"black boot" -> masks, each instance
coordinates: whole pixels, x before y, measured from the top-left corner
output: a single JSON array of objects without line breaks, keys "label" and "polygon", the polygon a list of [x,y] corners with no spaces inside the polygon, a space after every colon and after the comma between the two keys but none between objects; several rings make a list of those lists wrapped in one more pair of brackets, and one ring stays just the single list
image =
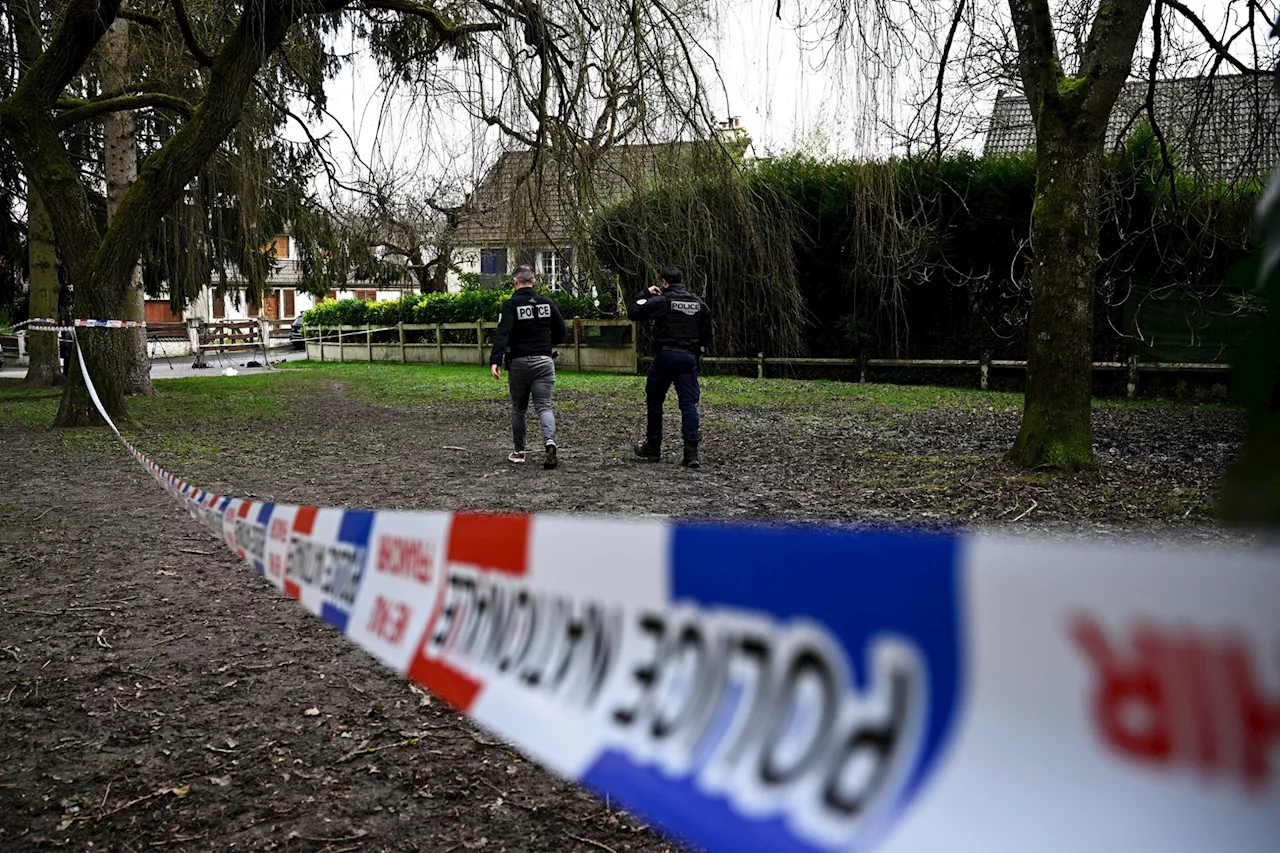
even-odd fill
[{"label": "black boot", "polygon": [[642,443],[633,445],[633,450],[636,456],[648,461],[659,461],[661,453],[660,450],[660,445],[653,444],[647,439]]},{"label": "black boot", "polygon": [[686,441],[684,443],[683,458],[681,464],[684,467],[692,469],[700,469],[700,464],[698,454],[698,443]]}]

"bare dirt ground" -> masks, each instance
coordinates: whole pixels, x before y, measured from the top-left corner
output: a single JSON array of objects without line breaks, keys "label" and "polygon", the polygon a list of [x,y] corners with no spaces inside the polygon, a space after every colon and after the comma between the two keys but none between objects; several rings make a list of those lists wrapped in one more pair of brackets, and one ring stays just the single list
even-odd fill
[{"label": "bare dirt ground", "polygon": [[[205,534],[105,434],[18,427],[0,431],[0,842],[2,850],[552,851],[587,853],[681,849],[613,806],[553,777],[381,667],[266,584]],[[563,462],[557,471],[507,465],[506,405],[496,401],[383,407],[354,400],[340,383],[324,382],[290,401],[283,416],[234,425],[195,422],[186,438],[138,428],[134,441],[185,478],[220,493],[286,502],[339,506],[826,520],[844,523],[974,527],[1013,534],[1180,537],[1216,546],[1244,540],[1211,519],[1215,486],[1243,435],[1243,418],[1236,412],[1182,408],[1100,409],[1095,418],[1102,470],[1067,478],[1017,472],[999,460],[1017,429],[1017,412],[928,410],[907,414],[810,408],[708,407],[702,472],[679,470],[673,445],[664,464],[633,463],[625,450],[641,429],[638,400],[559,391]]]}]

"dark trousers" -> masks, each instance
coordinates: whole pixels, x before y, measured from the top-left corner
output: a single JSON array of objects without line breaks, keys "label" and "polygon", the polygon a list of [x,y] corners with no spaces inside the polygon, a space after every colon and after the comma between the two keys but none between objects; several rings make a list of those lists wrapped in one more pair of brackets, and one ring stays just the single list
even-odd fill
[{"label": "dark trousers", "polygon": [[695,354],[671,349],[663,349],[657,353],[648,371],[646,386],[647,420],[647,440],[651,446],[660,446],[663,432],[662,417],[663,404],[669,387],[675,385],[681,416],[683,441],[696,443],[701,441],[698,405],[700,397],[698,378],[698,363]]}]

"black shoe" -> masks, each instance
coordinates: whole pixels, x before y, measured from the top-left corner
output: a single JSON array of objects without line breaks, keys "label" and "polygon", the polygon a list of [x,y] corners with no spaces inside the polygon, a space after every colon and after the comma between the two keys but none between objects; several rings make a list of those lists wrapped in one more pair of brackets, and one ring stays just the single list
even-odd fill
[{"label": "black shoe", "polygon": [[545,452],[543,465],[544,469],[552,469],[556,468],[558,463],[557,454],[557,445],[553,442],[547,442],[545,446]]},{"label": "black shoe", "polygon": [[698,443],[694,442],[684,442],[683,456],[681,466],[692,469],[700,469],[700,463],[698,457]]},{"label": "black shoe", "polygon": [[647,438],[643,443],[633,445],[633,450],[636,456],[649,461],[659,461],[661,455],[660,446],[651,444]]}]

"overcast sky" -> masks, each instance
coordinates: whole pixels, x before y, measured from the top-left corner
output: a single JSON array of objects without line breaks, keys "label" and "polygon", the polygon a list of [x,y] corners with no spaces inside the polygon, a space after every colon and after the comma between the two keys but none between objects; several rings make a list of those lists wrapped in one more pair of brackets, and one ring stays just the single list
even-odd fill
[{"label": "overcast sky", "polygon": [[[928,76],[907,62],[894,72],[867,75],[872,63],[817,45],[821,23],[798,27],[802,4],[794,0],[781,3],[782,19],[775,16],[778,0],[720,0],[719,31],[703,45],[719,70],[720,81],[712,81],[712,105],[720,117],[738,116],[753,141],[754,153],[759,156],[799,150],[838,156],[882,156],[890,152],[889,133],[906,133],[913,110],[904,101]],[[428,117],[407,95],[388,98],[371,63],[359,62],[344,69],[330,87],[330,110],[350,135],[363,161],[387,173],[420,175],[424,185],[450,168],[458,173],[454,180],[475,181],[497,154],[493,141],[459,107],[437,103]],[[1218,35],[1240,24],[1224,15],[1229,0],[1184,0]],[[980,117],[988,114],[996,87],[989,85],[976,97],[966,95],[963,106],[973,118],[970,133],[980,130]],[[313,128],[313,133],[330,133],[335,156],[350,162],[352,147],[332,121]],[[878,128],[868,128],[868,98],[877,97]],[[953,144],[972,148],[980,145],[981,135],[971,135],[967,143],[961,138]],[[295,141],[305,139],[299,128],[290,127],[286,134]],[[347,51],[359,49],[349,37],[340,46]],[[1235,9],[1243,10],[1243,0],[1235,0]],[[1256,30],[1262,35],[1267,28],[1260,22]],[[1237,52],[1248,61],[1249,49]],[[986,0],[987,9],[997,0]]]}]

